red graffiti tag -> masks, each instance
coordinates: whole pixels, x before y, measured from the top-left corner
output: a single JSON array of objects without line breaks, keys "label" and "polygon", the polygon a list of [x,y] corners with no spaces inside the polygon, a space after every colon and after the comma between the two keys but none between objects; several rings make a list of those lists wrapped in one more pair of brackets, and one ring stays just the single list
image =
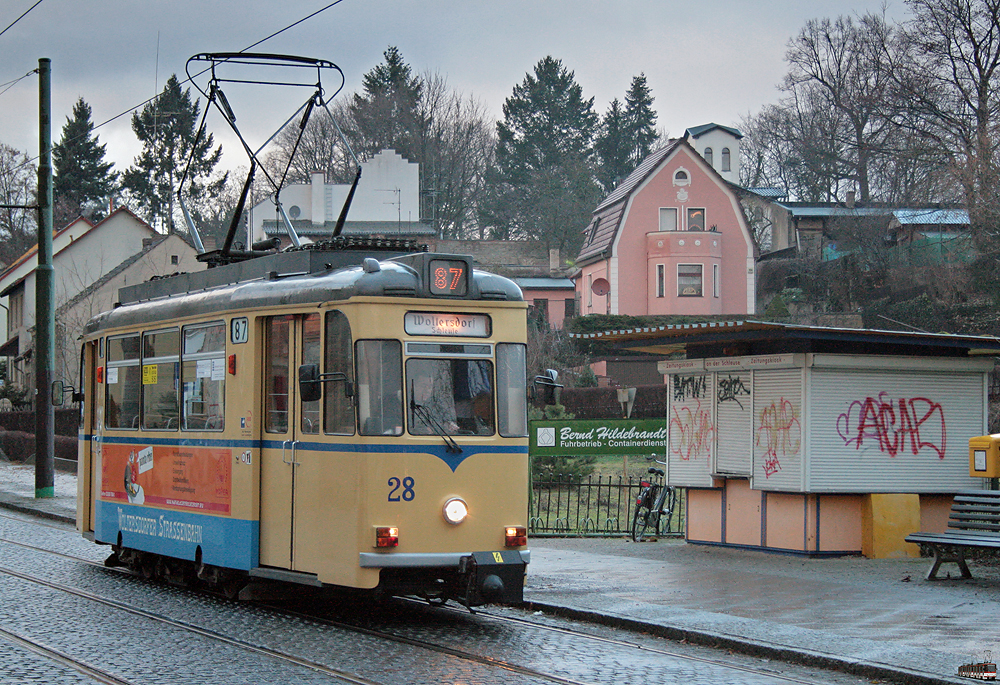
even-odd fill
[{"label": "red graffiti tag", "polygon": [[672,416],[669,426],[669,440],[670,452],[685,461],[702,456],[709,457],[715,428],[712,422],[710,411],[702,408],[700,400],[696,400],[696,405],[693,409],[687,406],[672,407]]},{"label": "red graffiti tag", "polygon": [[763,468],[766,479],[781,469],[780,457],[798,454],[801,446],[801,431],[794,407],[788,400],[782,398],[763,409],[760,413],[756,439],[757,446],[765,447]]},{"label": "red graffiti tag", "polygon": [[931,448],[941,460],[945,458],[946,442],[946,427],[942,406],[926,398],[900,398],[896,401],[889,399],[887,392],[880,392],[878,398],[868,397],[864,400],[856,400],[851,403],[847,411],[838,417],[836,425],[838,433],[846,445],[854,445],[855,449],[860,450],[866,439],[877,440],[879,449],[893,457],[908,447],[915,456],[924,448]]}]

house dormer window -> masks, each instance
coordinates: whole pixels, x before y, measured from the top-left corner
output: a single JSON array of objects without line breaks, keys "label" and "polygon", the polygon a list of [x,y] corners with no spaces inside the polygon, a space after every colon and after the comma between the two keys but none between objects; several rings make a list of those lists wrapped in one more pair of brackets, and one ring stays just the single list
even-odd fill
[{"label": "house dormer window", "polygon": [[706,147],[703,152],[703,156],[708,165],[714,167],[713,156],[713,151],[711,147]]},{"label": "house dormer window", "polygon": [[686,186],[690,184],[690,178],[686,169],[682,168],[678,168],[674,173],[673,178],[673,186]]},{"label": "house dormer window", "polygon": [[721,169],[723,172],[727,172],[731,171],[731,157],[730,150],[728,147],[722,149],[721,158]]}]

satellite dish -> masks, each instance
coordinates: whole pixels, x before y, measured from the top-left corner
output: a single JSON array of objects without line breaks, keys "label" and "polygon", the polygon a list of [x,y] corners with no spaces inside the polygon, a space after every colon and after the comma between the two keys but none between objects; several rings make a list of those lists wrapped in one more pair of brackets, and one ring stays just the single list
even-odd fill
[{"label": "satellite dish", "polygon": [[607,295],[610,291],[610,284],[608,280],[603,278],[597,278],[592,284],[592,289],[593,293],[599,296]]}]

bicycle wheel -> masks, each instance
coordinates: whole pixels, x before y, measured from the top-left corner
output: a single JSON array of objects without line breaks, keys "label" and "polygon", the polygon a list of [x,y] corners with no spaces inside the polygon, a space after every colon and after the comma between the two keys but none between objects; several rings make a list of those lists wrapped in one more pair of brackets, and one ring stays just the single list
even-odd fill
[{"label": "bicycle wheel", "polygon": [[677,490],[670,486],[667,490],[663,505],[660,510],[660,518],[658,523],[662,525],[664,533],[670,533],[672,520],[677,502]]},{"label": "bicycle wheel", "polygon": [[650,509],[642,504],[638,504],[635,509],[631,529],[631,536],[633,541],[637,542],[641,542],[648,526]]}]

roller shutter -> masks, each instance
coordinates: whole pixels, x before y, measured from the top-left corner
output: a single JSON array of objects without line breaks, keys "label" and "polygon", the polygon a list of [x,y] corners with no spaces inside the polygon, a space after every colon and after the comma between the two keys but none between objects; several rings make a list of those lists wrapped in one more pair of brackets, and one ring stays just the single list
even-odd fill
[{"label": "roller shutter", "polygon": [[803,384],[804,370],[800,368],[759,370],[754,372],[753,401],[753,489],[800,492],[803,488],[803,458],[804,454],[803,409]]},{"label": "roller shutter", "polygon": [[716,430],[713,406],[713,374],[704,372],[689,374],[671,374],[668,378],[668,452],[670,484],[689,487],[710,487],[713,482],[711,477]]},{"label": "roller shutter", "polygon": [[949,492],[982,486],[982,481],[968,476],[968,438],[984,434],[984,377],[982,373],[964,373],[953,371],[890,371],[884,370],[812,368],[810,387],[823,389],[813,392],[809,421],[810,430],[809,447],[810,461],[809,490],[815,492]]},{"label": "roller shutter", "polygon": [[717,431],[716,432],[716,456],[715,471],[720,474],[747,476],[751,475],[753,435],[753,372],[747,370],[718,372],[715,374]]}]

